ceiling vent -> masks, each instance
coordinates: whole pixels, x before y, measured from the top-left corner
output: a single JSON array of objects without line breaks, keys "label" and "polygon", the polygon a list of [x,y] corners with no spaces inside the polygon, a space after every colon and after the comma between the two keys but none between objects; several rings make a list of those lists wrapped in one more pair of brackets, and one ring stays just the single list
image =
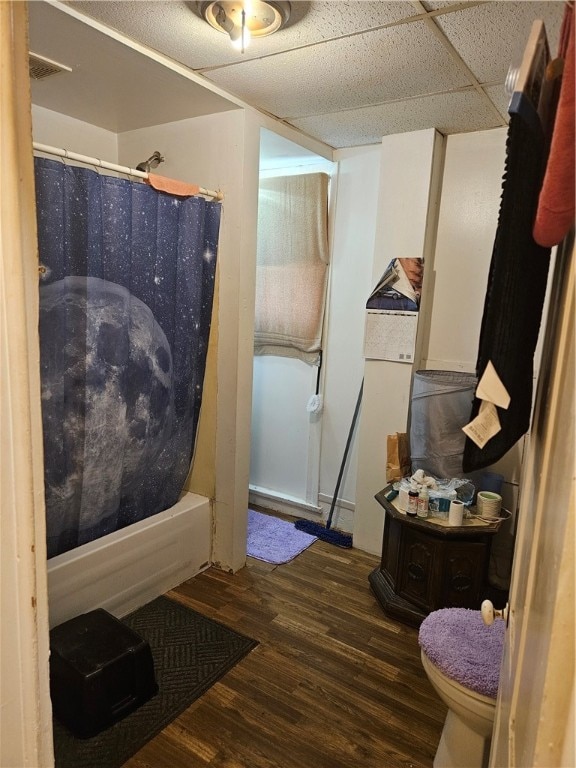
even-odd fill
[{"label": "ceiling vent", "polygon": [[72,68],[54,61],[34,53],[30,52],[29,55],[29,74],[31,79],[36,80],[40,80],[50,76],[64,71],[71,72]]}]

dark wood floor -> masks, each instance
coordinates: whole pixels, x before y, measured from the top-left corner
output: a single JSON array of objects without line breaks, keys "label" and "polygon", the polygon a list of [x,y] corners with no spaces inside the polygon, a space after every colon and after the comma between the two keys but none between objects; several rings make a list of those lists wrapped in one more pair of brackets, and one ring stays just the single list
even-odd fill
[{"label": "dark wood floor", "polygon": [[394,768],[430,768],[447,712],[422,671],[416,630],[387,618],[369,589],[368,575],[379,559],[356,550],[347,550],[319,541],[290,563],[275,567],[250,558],[246,567],[234,575],[212,568],[172,591],[169,596],[226,625],[259,641],[260,645],[127,763],[126,768]]}]

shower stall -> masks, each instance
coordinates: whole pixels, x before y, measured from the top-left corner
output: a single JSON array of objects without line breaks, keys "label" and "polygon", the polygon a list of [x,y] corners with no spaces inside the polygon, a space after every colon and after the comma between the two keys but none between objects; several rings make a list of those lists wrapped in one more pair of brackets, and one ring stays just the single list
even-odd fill
[{"label": "shower stall", "polygon": [[42,158],[35,158],[37,218],[40,267],[40,347],[46,517],[51,623],[57,623],[92,607],[103,606],[122,614],[191,576],[210,563],[210,500],[184,491],[194,449],[201,402],[211,318],[221,206],[202,197],[169,195],[141,182],[104,175],[93,170]]}]

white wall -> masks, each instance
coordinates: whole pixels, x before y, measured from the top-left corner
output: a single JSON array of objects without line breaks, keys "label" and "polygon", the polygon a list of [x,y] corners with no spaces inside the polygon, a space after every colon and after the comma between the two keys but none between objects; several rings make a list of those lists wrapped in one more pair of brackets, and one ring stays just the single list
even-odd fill
[{"label": "white wall", "polygon": [[212,189],[221,189],[225,196],[223,211],[233,206],[233,200],[236,194],[240,161],[234,161],[234,155],[241,151],[244,128],[244,114],[240,109],[228,112],[188,119],[125,132],[118,135],[119,163],[133,166],[159,150],[165,159],[154,171],[161,175],[197,184]]},{"label": "white wall", "polygon": [[[372,287],[373,258],[379,195],[381,146],[377,145],[339,150],[333,154],[339,165],[338,181],[333,232],[333,242],[325,367],[324,408],[322,430],[320,483],[321,505],[325,511],[330,507],[353,416],[364,368],[363,347],[365,304]],[[358,427],[357,423],[339,493],[333,524],[345,530],[353,530],[353,510],[356,499],[356,482],[358,455]]]},{"label": "white wall", "polygon": [[[372,279],[373,283],[379,278],[391,260],[397,257],[427,257],[424,275],[422,314],[426,312],[425,299],[433,253],[427,253],[435,235],[435,214],[439,197],[442,154],[442,138],[433,129],[384,137],[381,148],[380,191]],[[354,546],[375,554],[381,552],[384,517],[382,508],[374,498],[375,494],[386,485],[386,468],[387,434],[406,431],[413,366],[405,363],[375,360],[366,360],[364,371],[364,396],[359,435],[359,460],[356,490],[356,505],[354,527]]]},{"label": "white wall", "polygon": [[224,569],[237,570],[245,563],[249,472],[249,446],[255,269],[255,226],[257,206],[259,122],[243,111],[236,110],[123,133],[119,137],[119,162],[131,164],[147,157],[156,149],[167,159],[158,169],[161,174],[223,191],[224,197],[219,247],[218,337],[215,480],[213,561]]},{"label": "white wall", "polygon": [[506,128],[454,135],[447,138],[434,270],[435,274],[428,346],[422,361],[424,368],[475,372],[481,322],[490,261],[498,217],[501,183],[504,168]]},{"label": "white wall", "polygon": [[69,150],[114,163],[118,162],[118,145],[117,134],[57,112],[41,107],[32,105],[33,133],[34,141]]},{"label": "white wall", "polygon": [[310,415],[306,409],[307,402],[314,391],[317,369],[300,360],[276,356],[254,356],[250,479],[251,497],[259,503],[284,508],[284,504],[297,509],[306,502],[309,457]]}]

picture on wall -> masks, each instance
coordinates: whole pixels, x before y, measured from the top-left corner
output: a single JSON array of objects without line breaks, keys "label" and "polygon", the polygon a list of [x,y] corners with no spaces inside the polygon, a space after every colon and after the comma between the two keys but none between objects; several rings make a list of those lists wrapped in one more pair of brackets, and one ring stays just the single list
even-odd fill
[{"label": "picture on wall", "polygon": [[424,267],[422,258],[397,258],[392,260],[369,297],[365,309],[413,311],[417,312],[419,309]]},{"label": "picture on wall", "polygon": [[412,363],[414,359],[414,352],[423,276],[423,258],[397,258],[392,260],[370,295],[366,304],[366,315],[364,356],[368,359],[388,360],[399,362]]}]

